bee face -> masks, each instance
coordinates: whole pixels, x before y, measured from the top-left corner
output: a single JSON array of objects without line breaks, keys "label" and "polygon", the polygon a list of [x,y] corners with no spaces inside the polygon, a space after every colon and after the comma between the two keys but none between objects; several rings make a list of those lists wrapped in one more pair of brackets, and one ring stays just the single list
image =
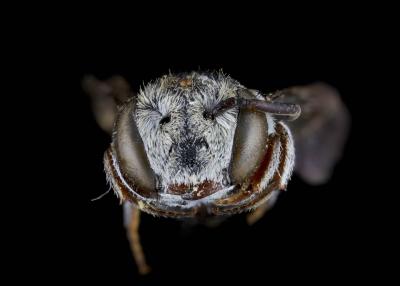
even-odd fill
[{"label": "bee face", "polygon": [[122,106],[114,129],[113,142],[105,157],[105,165],[108,177],[120,198],[130,200],[143,210],[153,214],[168,216],[196,216],[199,212],[213,215],[234,213],[253,208],[268,199],[272,192],[285,187],[293,168],[294,156],[293,144],[289,129],[282,123],[276,122],[271,114],[259,109],[253,102],[264,102],[263,98],[256,93],[248,91],[236,81],[222,74],[209,74],[192,73],[188,74],[165,76],[145,86],[137,96],[128,101]]},{"label": "bee face", "polygon": [[236,90],[239,86],[236,82],[228,78],[222,79],[217,79],[196,74],[190,74],[180,77],[167,77],[150,84],[139,93],[136,103],[136,108],[134,116],[150,165],[156,176],[159,191],[165,193],[191,193],[196,186],[206,183],[220,187],[226,187],[229,181],[228,170],[231,158],[233,141],[238,113],[238,108],[232,108],[212,118],[206,116],[207,112],[213,109],[218,103],[229,98],[234,98]]}]

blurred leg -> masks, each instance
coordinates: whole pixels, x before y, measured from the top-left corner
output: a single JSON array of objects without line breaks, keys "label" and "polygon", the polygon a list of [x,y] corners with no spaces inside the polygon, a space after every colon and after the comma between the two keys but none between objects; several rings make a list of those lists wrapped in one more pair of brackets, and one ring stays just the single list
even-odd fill
[{"label": "blurred leg", "polygon": [[139,273],[143,275],[148,274],[151,270],[149,266],[147,265],[143,251],[140,241],[139,231],[140,217],[140,210],[132,205],[125,204],[124,206],[125,210],[124,214],[125,218],[125,225],[127,229],[128,238],[130,243],[130,245],[136,264],[137,264]]}]

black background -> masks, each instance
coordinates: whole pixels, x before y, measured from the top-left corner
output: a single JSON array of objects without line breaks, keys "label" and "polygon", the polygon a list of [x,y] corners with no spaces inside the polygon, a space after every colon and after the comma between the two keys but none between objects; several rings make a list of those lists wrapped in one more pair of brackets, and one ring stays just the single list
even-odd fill
[{"label": "black background", "polygon": [[[57,102],[62,109],[54,117],[63,126],[59,145],[48,144],[48,154],[60,154],[56,148],[65,146],[52,179],[57,185],[48,192],[57,195],[57,202],[52,198],[45,202],[55,210],[45,216],[51,232],[45,251],[51,253],[50,267],[59,278],[93,285],[104,282],[116,285],[166,284],[217,283],[229,284],[241,280],[247,284],[271,280],[316,282],[341,281],[349,274],[356,274],[354,267],[366,253],[359,243],[361,227],[367,222],[356,200],[363,190],[355,170],[360,162],[357,152],[361,139],[357,134],[357,118],[360,111],[360,81],[354,75],[356,66],[360,69],[356,51],[341,48],[341,42],[331,49],[333,38],[293,49],[291,45],[286,44],[270,49],[269,44],[260,44],[255,48],[241,45],[234,48],[191,44],[190,49],[183,44],[171,47],[135,44],[123,47],[101,48],[97,45],[75,45],[73,50],[65,49],[60,57],[65,56],[60,77],[65,80]],[[126,78],[135,90],[148,81],[169,72],[200,70],[222,70],[246,86],[267,92],[295,85],[324,81],[338,89],[352,116],[352,126],[343,157],[337,166],[331,180],[325,185],[314,187],[308,185],[295,175],[289,183],[288,191],[281,194],[275,207],[253,226],[247,226],[244,215],[234,216],[215,229],[202,226],[188,227],[173,219],[155,218],[143,213],[140,230],[141,239],[147,259],[153,270],[148,276],[141,277],[138,273],[129,248],[122,222],[122,208],[112,192],[95,202],[90,201],[108,190],[102,163],[103,154],[110,142],[109,136],[98,127],[92,115],[89,98],[81,89],[81,79],[86,74],[93,74],[102,80],[118,73]]]},{"label": "black background", "polygon": [[[3,142],[12,146],[3,149],[2,226],[11,226],[10,230],[2,228],[2,238],[11,238],[11,243],[4,243],[2,274],[10,274],[12,281],[22,279],[29,283],[48,281],[50,285],[68,284],[155,285],[197,284],[202,285],[226,284],[311,283],[319,284],[359,282],[377,277],[380,285],[387,276],[380,273],[381,267],[389,272],[398,257],[389,241],[397,238],[386,233],[397,228],[396,215],[390,214],[399,208],[389,196],[396,193],[396,187],[383,187],[384,183],[397,183],[397,177],[388,174],[395,170],[395,152],[390,143],[395,143],[396,128],[389,125],[397,122],[397,112],[387,112],[395,103],[397,88],[383,91],[390,83],[397,83],[398,66],[390,52],[397,46],[389,42],[396,37],[392,30],[397,19],[376,5],[327,3],[307,5],[303,3],[286,5],[280,10],[252,3],[247,8],[244,1],[227,5],[209,5],[201,2],[185,3],[175,7],[170,3],[150,3],[149,7],[115,7],[107,3],[106,11],[98,11],[100,4],[91,5],[87,11],[81,2],[77,7],[39,5],[18,7],[17,13],[8,12],[3,38],[4,46],[2,66],[5,74],[16,80],[3,79],[4,85],[11,84],[11,90],[2,92],[2,99],[16,101],[11,104],[3,103]],[[102,80],[116,74],[124,76],[135,90],[148,81],[169,72],[221,69],[246,86],[266,92],[299,84],[325,81],[338,89],[351,114],[352,126],[344,154],[330,182],[318,187],[308,186],[295,175],[273,209],[253,227],[246,226],[244,215],[235,216],[216,228],[195,227],[187,229],[172,219],[154,218],[143,213],[140,232],[145,253],[153,271],[147,278],[138,276],[122,223],[122,209],[112,192],[94,203],[90,200],[108,190],[103,169],[102,157],[111,140],[97,125],[92,115],[89,97],[82,92],[81,81],[85,74],[93,74]]]}]

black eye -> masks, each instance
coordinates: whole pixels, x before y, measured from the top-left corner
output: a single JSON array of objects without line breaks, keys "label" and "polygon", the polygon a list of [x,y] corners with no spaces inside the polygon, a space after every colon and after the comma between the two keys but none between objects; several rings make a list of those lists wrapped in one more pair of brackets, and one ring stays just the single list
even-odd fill
[{"label": "black eye", "polygon": [[170,122],[170,115],[168,115],[164,117],[160,120],[159,124],[162,125]]}]

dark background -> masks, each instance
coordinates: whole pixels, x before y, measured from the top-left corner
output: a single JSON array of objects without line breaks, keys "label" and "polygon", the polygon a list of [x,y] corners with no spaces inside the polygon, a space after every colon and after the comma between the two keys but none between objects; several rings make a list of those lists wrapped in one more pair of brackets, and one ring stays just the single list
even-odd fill
[{"label": "dark background", "polygon": [[[383,87],[396,82],[385,73],[396,76],[397,66],[388,51],[395,46],[384,41],[385,34],[394,37],[389,28],[398,26],[390,23],[384,28],[377,24],[396,19],[374,7],[371,12],[365,10],[367,4],[338,7],[324,2],[317,10],[315,4],[301,11],[292,5],[279,11],[263,7],[246,9],[241,1],[235,11],[230,10],[231,4],[218,11],[216,5],[188,4],[176,8],[168,6],[177,16],[157,4],[147,8],[126,9],[126,14],[112,10],[108,3],[106,13],[97,13],[93,5],[88,12],[77,6],[71,13],[66,7],[50,10],[44,7],[45,18],[31,9],[17,9],[30,15],[22,22],[15,17],[6,27],[13,39],[3,41],[13,51],[3,53],[13,68],[3,68],[7,74],[16,78],[11,90],[1,98],[17,101],[3,106],[4,119],[3,127],[11,127],[12,131],[4,130],[2,139],[18,150],[3,148],[3,157],[11,157],[11,163],[5,163],[3,194],[12,197],[2,199],[3,221],[12,226],[10,231],[3,230],[2,237],[11,238],[12,242],[3,244],[10,256],[4,264],[16,267],[9,273],[12,279],[48,280],[52,286],[60,284],[161,285],[197,284],[204,285],[256,284],[313,282],[319,284],[356,282],[378,276],[380,285],[385,276],[377,272],[379,268],[389,269],[390,255],[397,259],[384,229],[397,229],[396,216],[386,214],[385,210],[394,211],[399,207],[389,207],[389,195],[397,189],[382,187],[383,182],[396,182],[396,176],[388,176],[395,155],[388,143],[393,142],[396,129],[384,130],[398,113],[386,111],[395,100],[397,88],[383,93]],[[244,215],[234,216],[218,227],[210,229],[202,226],[186,228],[173,219],[154,218],[143,213],[140,234],[145,253],[153,271],[147,278],[138,276],[122,223],[122,209],[112,192],[94,203],[90,200],[108,190],[102,163],[103,153],[110,143],[110,138],[97,125],[92,115],[89,98],[82,92],[81,81],[84,74],[93,74],[102,80],[116,74],[124,76],[135,90],[148,81],[169,72],[222,69],[245,86],[267,92],[294,85],[325,81],[338,89],[353,118],[350,136],[343,155],[330,182],[319,187],[310,187],[294,174],[287,191],[281,194],[275,207],[253,227],[246,226]],[[13,30],[18,22],[21,26],[21,32]],[[378,253],[389,257],[373,257]],[[381,158],[388,162],[376,163]]]},{"label": "dark background", "polygon": [[[167,284],[216,283],[230,284],[239,280],[251,284],[269,280],[314,282],[339,281],[357,273],[354,267],[366,253],[359,243],[361,229],[367,222],[357,201],[364,191],[355,171],[359,164],[358,147],[362,141],[358,134],[358,115],[361,109],[359,103],[362,96],[359,91],[360,81],[355,75],[355,67],[360,68],[356,51],[342,48],[326,49],[331,44],[329,40],[294,49],[288,44],[270,50],[269,44],[260,44],[255,48],[237,46],[233,49],[218,46],[214,40],[210,45],[169,47],[133,45],[109,49],[83,43],[58,56],[65,56],[59,77],[65,81],[57,102],[61,108],[55,116],[63,131],[56,144],[48,144],[48,155],[61,156],[52,178],[54,188],[49,188],[48,193],[57,195],[57,201],[52,197],[44,202],[55,209],[44,216],[50,230],[44,252],[51,252],[50,267],[57,278],[93,285],[106,282],[115,285]],[[90,73],[103,80],[118,73],[126,78],[135,90],[148,81],[169,72],[200,70],[222,70],[246,86],[266,92],[287,87],[321,81],[327,82],[338,89],[352,116],[350,136],[343,155],[329,183],[321,186],[309,186],[294,174],[287,191],[281,194],[274,208],[252,227],[247,226],[244,215],[235,215],[216,228],[200,226],[188,227],[173,219],[155,218],[143,213],[140,229],[141,239],[147,260],[153,271],[146,277],[139,276],[131,254],[122,221],[122,209],[117,198],[111,192],[100,200],[90,201],[108,190],[101,157],[111,142],[109,136],[98,127],[92,115],[90,100],[81,87],[82,76]],[[56,149],[64,146],[65,153]]]}]

